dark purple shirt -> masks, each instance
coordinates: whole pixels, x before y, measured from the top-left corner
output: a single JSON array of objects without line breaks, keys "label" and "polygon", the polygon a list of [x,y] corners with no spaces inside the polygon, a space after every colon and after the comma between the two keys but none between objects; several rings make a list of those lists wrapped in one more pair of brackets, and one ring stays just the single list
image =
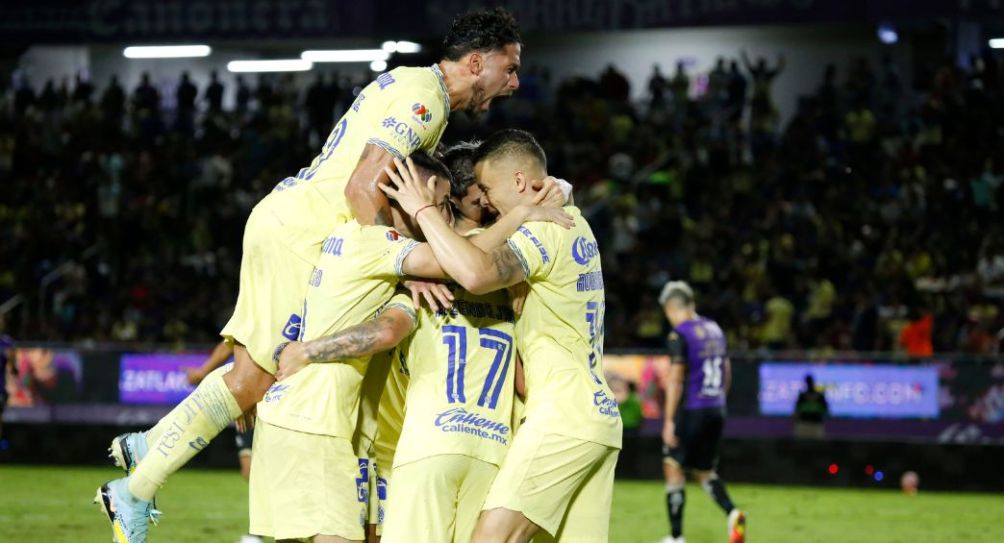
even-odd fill
[{"label": "dark purple shirt", "polygon": [[727,346],[724,334],[717,323],[703,317],[698,317],[678,325],[669,336],[668,345],[670,357],[674,361],[682,360],[686,365],[684,392],[682,403],[684,409],[724,408],[725,402],[724,377],[724,362],[727,357]]}]

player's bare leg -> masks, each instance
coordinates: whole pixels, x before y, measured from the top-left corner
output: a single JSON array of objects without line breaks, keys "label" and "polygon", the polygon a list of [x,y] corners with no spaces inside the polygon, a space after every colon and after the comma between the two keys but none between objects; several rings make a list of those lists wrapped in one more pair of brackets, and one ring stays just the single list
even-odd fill
[{"label": "player's bare leg", "polygon": [[533,536],[539,531],[540,527],[528,519],[523,513],[503,508],[497,508],[482,512],[471,539],[471,543],[528,543]]},{"label": "player's bare leg", "polygon": [[269,387],[275,382],[275,378],[253,360],[243,345],[237,344],[234,349],[234,367],[224,375],[224,382],[238,404],[243,413],[261,401]]},{"label": "player's bare leg", "polygon": [[376,533],[377,529],[377,524],[369,524],[368,526],[367,539],[367,543],[380,543],[381,537]]}]

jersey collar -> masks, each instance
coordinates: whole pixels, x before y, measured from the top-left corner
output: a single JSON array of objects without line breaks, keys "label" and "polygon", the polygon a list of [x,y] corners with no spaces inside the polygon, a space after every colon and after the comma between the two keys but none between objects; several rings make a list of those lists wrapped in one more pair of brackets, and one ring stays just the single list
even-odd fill
[{"label": "jersey collar", "polygon": [[436,76],[443,95],[446,114],[448,116],[451,110],[448,90],[445,81],[444,75],[438,65],[439,64],[434,64],[430,67]]}]

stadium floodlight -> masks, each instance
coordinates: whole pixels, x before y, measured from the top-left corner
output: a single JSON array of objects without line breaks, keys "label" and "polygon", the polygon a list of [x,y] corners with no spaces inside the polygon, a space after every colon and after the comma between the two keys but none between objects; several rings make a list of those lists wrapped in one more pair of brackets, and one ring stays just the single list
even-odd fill
[{"label": "stadium floodlight", "polygon": [[228,71],[237,73],[290,72],[309,71],[312,67],[312,62],[301,59],[271,59],[269,60],[240,60],[232,61],[227,64]]},{"label": "stadium floodlight", "polygon": [[877,27],[877,36],[880,42],[887,45],[897,44],[899,36],[895,26],[889,23],[883,23]]},{"label": "stadium floodlight", "polygon": [[1004,38],[995,38],[989,40],[989,46],[994,49],[1004,49]]},{"label": "stadium floodlight", "polygon": [[132,46],[126,47],[123,51],[123,56],[132,59],[152,59],[175,58],[183,58],[206,57],[211,54],[211,47],[207,45],[164,45],[162,46]]},{"label": "stadium floodlight", "polygon": [[362,62],[385,61],[389,59],[390,53],[382,49],[355,49],[353,50],[310,50],[304,51],[301,55],[301,59],[313,62],[335,62],[339,63]]},{"label": "stadium floodlight", "polygon": [[420,44],[409,41],[386,41],[381,46],[382,50],[388,53],[395,53],[408,54],[421,52],[422,48]]},{"label": "stadium floodlight", "polygon": [[384,72],[387,68],[387,62],[383,60],[376,60],[370,63],[370,69],[375,72]]}]

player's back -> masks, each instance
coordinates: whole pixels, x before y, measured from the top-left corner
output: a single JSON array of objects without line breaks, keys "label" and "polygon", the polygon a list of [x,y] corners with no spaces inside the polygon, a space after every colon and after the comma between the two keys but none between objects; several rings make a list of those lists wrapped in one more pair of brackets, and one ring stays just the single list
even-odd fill
[{"label": "player's back", "polygon": [[[329,335],[372,318],[394,295],[404,258],[417,243],[384,226],[360,225],[354,220],[336,227],[323,244],[322,252],[309,283],[300,330],[300,339],[306,341]],[[312,364],[272,387],[259,405],[258,415],[271,424],[298,431],[351,438],[356,427],[356,415],[359,403],[359,389],[369,361],[367,357],[338,363]]]},{"label": "player's back", "polygon": [[721,408],[725,404],[724,381],[723,376],[724,362],[727,357],[727,346],[724,333],[717,323],[709,319],[699,316],[697,318],[683,322],[673,329],[681,337],[685,345],[686,369],[686,384],[684,394],[684,408],[689,409]]},{"label": "player's back", "polygon": [[395,467],[431,456],[445,454],[462,454],[494,464],[500,463],[512,437],[511,420],[516,360],[513,315],[506,290],[476,296],[454,285],[454,302],[452,310],[420,314],[416,331],[401,347],[410,377],[406,397],[405,420],[394,461]]},{"label": "player's back", "polygon": [[528,400],[526,407],[527,425],[535,421],[546,426],[548,431],[616,447],[620,447],[622,428],[616,401],[605,380],[602,364],[605,300],[600,256],[593,232],[578,208],[569,206],[564,209],[574,218],[576,225],[569,230],[552,223],[527,223],[510,238],[510,245],[524,262],[530,291],[516,327],[517,342],[524,359]]},{"label": "player's back", "polygon": [[301,223],[310,230],[329,232],[334,225],[348,220],[353,216],[344,195],[345,188],[367,144],[374,144],[401,158],[418,149],[435,150],[445,128],[450,108],[444,80],[437,66],[426,67],[401,67],[380,75],[362,90],[341,118],[336,122],[322,148],[309,166],[300,169],[298,173],[279,182],[272,193],[264,198],[272,210],[286,221]]}]

